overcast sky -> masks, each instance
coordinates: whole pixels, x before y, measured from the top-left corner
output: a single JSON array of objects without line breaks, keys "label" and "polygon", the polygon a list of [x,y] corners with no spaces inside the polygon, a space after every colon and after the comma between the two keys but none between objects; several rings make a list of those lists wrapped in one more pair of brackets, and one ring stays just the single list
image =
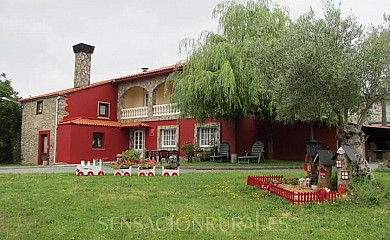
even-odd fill
[{"label": "overcast sky", "polygon": [[[4,71],[11,80],[13,88],[19,91],[21,97],[33,96],[73,87],[74,61],[73,45],[82,42],[95,46],[95,51],[92,56],[91,82],[96,82],[130,74],[140,72],[141,67],[157,68],[174,64],[186,57],[179,54],[179,42],[185,38],[196,38],[204,30],[213,31],[217,29],[218,22],[211,15],[213,9],[221,0],[91,0],[0,0],[0,73]],[[371,24],[378,25],[383,23],[383,13],[390,13],[390,0],[341,0],[343,12],[346,14],[352,12],[363,25]],[[274,0],[278,4],[288,8],[293,19],[308,11],[311,5],[317,14],[322,13],[323,0]]]}]

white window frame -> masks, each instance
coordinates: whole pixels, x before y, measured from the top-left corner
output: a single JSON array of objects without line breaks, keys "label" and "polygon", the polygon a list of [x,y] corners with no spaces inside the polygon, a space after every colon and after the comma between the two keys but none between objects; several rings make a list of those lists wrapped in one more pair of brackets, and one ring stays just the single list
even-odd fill
[{"label": "white window frame", "polygon": [[138,150],[144,150],[144,141],[145,131],[143,130],[134,130],[133,135],[134,133],[133,140],[133,149]]},{"label": "white window frame", "polygon": [[[98,104],[98,110],[97,108],[98,113],[96,114],[98,114],[98,118],[104,118],[108,119],[110,116],[110,103],[108,102],[103,102],[99,101]],[[107,115],[101,115],[100,112],[100,106],[104,106],[103,105],[107,107]]]},{"label": "white window frame", "polygon": [[161,146],[164,148],[169,148],[176,147],[177,143],[176,142],[176,129],[172,129],[174,128],[170,129],[162,129],[161,132]]},{"label": "white window frame", "polygon": [[[199,147],[209,147],[213,146],[216,142],[217,140],[218,128],[216,127],[201,127],[198,129],[199,139],[198,137]],[[205,138],[207,139],[204,139]]]},{"label": "white window frame", "polygon": [[[159,126],[157,135],[158,134],[157,138],[158,144],[158,149],[169,150],[178,150],[179,136],[179,126],[177,125],[170,125],[166,126]],[[174,134],[170,136],[170,142],[163,142],[166,141],[167,137],[166,135],[169,131],[171,135],[172,133]]]},{"label": "white window frame", "polygon": [[[194,133],[194,138],[196,143],[200,148],[207,149],[216,145],[220,143],[220,137],[221,127],[220,122],[216,122],[214,123],[205,123],[201,124],[199,123],[195,124]],[[215,129],[215,133],[214,134],[215,138],[209,140],[210,142],[206,144],[201,144],[201,134],[202,130],[200,129],[207,129],[209,128],[213,128]]]}]

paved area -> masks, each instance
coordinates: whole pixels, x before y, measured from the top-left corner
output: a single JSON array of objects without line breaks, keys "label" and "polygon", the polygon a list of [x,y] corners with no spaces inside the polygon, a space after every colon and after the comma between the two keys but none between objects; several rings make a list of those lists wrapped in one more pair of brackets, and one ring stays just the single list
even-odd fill
[{"label": "paved area", "polygon": [[[182,166],[180,169],[181,172],[213,172],[236,171],[294,171],[303,171],[303,167],[291,166],[292,167],[286,166],[242,166],[238,165],[236,166]],[[41,173],[45,174],[56,173],[76,173],[76,165],[49,165],[47,166],[8,166],[0,167],[0,174],[26,174]],[[110,167],[104,167],[106,174],[114,173],[114,169]],[[368,163],[373,170],[378,168],[378,163]],[[161,168],[157,168],[157,174],[161,174]],[[137,169],[133,168],[133,172],[135,173]]]}]

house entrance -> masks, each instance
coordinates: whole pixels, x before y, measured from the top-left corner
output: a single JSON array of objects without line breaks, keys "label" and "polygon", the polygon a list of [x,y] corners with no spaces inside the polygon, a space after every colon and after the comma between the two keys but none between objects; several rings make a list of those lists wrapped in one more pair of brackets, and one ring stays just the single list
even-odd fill
[{"label": "house entrance", "polygon": [[50,132],[48,131],[41,131],[40,133],[39,131],[38,156],[38,165],[45,165],[48,163],[50,148]]}]

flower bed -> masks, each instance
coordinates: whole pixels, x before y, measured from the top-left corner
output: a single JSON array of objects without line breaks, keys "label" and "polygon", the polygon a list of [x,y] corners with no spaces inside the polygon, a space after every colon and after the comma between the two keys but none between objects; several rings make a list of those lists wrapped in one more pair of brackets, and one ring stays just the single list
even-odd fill
[{"label": "flower bed", "polygon": [[290,190],[278,185],[278,183],[282,182],[283,176],[281,175],[277,175],[273,176],[247,176],[247,185],[251,186],[255,186],[262,190],[268,191],[269,194],[273,194],[286,199],[292,204],[301,204],[309,202],[316,202],[320,203],[330,201],[334,201],[340,198],[340,193],[333,191],[327,191],[324,189],[322,189],[315,191],[297,192]]}]

